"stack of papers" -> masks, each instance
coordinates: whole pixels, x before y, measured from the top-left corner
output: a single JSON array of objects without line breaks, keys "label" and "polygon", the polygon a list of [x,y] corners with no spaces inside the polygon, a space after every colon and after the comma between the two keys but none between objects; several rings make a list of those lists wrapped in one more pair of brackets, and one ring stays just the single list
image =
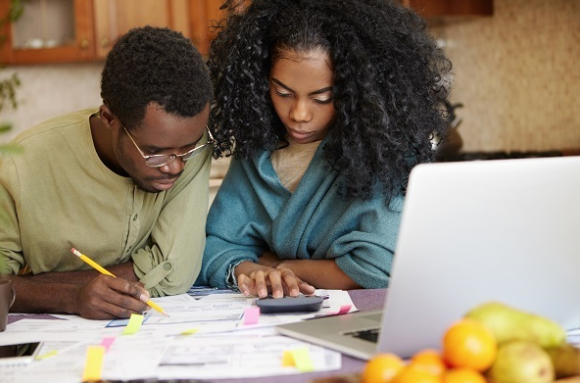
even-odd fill
[{"label": "stack of papers", "polygon": [[326,298],[320,312],[304,314],[263,314],[251,322],[244,320],[245,313],[255,310],[255,298],[248,298],[239,293],[193,289],[188,294],[152,299],[171,316],[165,317],[151,309],[145,316],[135,315],[129,320],[98,321],[67,315],[46,315],[41,319],[36,315],[11,314],[20,319],[10,324],[0,336],[0,346],[32,342],[43,342],[33,361],[26,365],[0,367],[3,383],[17,383],[51,381],[78,383],[89,378],[109,380],[158,379],[212,379],[254,377],[291,374],[309,371],[327,371],[341,368],[341,355],[336,352],[276,334],[275,325],[357,310],[346,290],[317,290],[316,294]]}]

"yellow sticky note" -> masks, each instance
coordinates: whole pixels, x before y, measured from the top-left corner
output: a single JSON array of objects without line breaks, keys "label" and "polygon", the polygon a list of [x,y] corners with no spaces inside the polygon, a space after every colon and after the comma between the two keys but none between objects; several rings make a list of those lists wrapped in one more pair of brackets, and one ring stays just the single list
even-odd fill
[{"label": "yellow sticky note", "polygon": [[186,330],[182,332],[181,331],[181,335],[192,335],[198,332],[199,330],[199,328],[193,328],[191,329]]},{"label": "yellow sticky note", "polygon": [[295,367],[294,358],[291,352],[292,351],[284,351],[282,358],[282,366],[285,367]]},{"label": "yellow sticky note", "polygon": [[282,366],[287,367],[295,367],[301,372],[307,372],[314,371],[314,366],[307,348],[299,348],[283,352],[282,362]]},{"label": "yellow sticky note", "polygon": [[82,379],[83,382],[99,381],[101,380],[101,376],[103,360],[105,353],[105,347],[101,346],[88,346],[87,350],[87,354],[85,366]]},{"label": "yellow sticky note", "polygon": [[129,335],[134,334],[139,331],[144,319],[144,316],[139,314],[132,314],[127,325],[124,330],[122,334],[125,335]]}]

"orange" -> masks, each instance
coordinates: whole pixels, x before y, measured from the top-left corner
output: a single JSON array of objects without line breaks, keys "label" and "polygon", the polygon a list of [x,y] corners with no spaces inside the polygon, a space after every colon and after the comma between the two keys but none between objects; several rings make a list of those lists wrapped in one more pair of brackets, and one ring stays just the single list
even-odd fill
[{"label": "orange", "polygon": [[443,338],[443,358],[448,365],[452,367],[464,367],[473,369],[480,372],[484,371],[491,366],[497,353],[497,343],[491,331],[479,321],[473,319],[463,318],[449,327]]},{"label": "orange", "polygon": [[443,376],[443,383],[486,383],[486,380],[482,374],[474,370],[466,368],[457,368],[448,370]]},{"label": "orange", "polygon": [[395,377],[390,383],[442,383],[441,377],[433,374],[421,368],[417,368],[411,364],[402,369]]},{"label": "orange", "polygon": [[403,359],[396,355],[391,353],[382,353],[374,356],[366,363],[361,376],[361,383],[389,383],[392,379],[405,365]]},{"label": "orange", "polygon": [[420,351],[413,355],[409,363],[414,367],[425,370],[435,375],[440,376],[445,372],[447,367],[439,351],[431,349],[427,349]]}]

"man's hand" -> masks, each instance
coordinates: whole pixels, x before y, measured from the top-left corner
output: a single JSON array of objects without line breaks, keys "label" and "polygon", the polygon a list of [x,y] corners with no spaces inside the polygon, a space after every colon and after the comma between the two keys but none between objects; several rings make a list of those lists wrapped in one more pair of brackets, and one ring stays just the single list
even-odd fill
[{"label": "man's hand", "polygon": [[235,270],[239,290],[246,296],[252,295],[256,295],[261,298],[267,297],[270,291],[273,298],[280,298],[286,295],[295,297],[302,293],[309,296],[315,292],[315,288],[307,283],[301,280],[289,269],[283,268],[278,269],[264,266],[248,261],[246,261],[237,266]]},{"label": "man's hand", "polygon": [[150,298],[149,294],[139,282],[130,282],[121,278],[117,278],[106,275],[99,275],[87,284],[83,285],[78,291],[76,295],[76,307],[78,314],[86,318],[93,319],[127,318],[134,313],[141,313],[149,309],[146,303]]}]

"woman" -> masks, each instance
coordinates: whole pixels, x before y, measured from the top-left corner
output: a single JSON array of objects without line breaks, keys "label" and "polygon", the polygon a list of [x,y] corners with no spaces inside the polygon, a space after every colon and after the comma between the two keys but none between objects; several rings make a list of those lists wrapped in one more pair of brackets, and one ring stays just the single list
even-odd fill
[{"label": "woman", "polygon": [[211,46],[209,64],[215,91],[210,120],[216,136],[215,157],[235,155],[210,211],[207,226],[207,240],[201,276],[197,283],[240,288],[245,294],[267,295],[269,288],[275,297],[314,292],[313,287],[331,289],[378,288],[387,286],[396,243],[405,187],[411,168],[418,163],[432,161],[431,137],[444,134],[445,120],[439,107],[449,94],[441,82],[451,65],[425,30],[425,24],[416,14],[396,3],[384,0],[253,0],[249,6],[240,0],[225,2],[230,14]]}]

